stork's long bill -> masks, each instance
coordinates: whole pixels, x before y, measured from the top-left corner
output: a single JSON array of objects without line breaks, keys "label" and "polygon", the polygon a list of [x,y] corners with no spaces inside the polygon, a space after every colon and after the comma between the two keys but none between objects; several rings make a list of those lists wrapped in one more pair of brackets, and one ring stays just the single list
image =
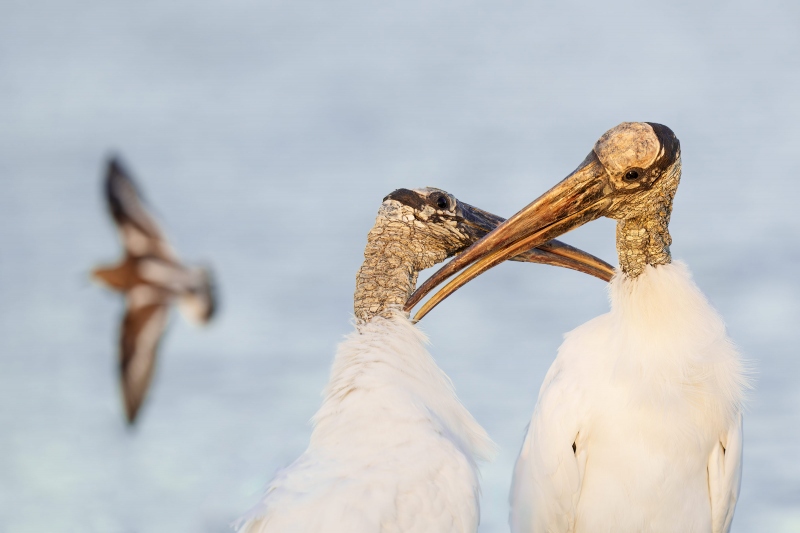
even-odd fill
[{"label": "stork's long bill", "polygon": [[[557,240],[552,240],[535,247],[525,247],[510,256],[512,260],[522,262],[538,263],[572,269],[598,278],[605,281],[609,281],[614,273],[613,267],[604,261],[584,251]],[[496,228],[506,220],[504,218],[457,200],[459,214],[460,212],[465,226],[470,227],[482,237]]]},{"label": "stork's long bill", "polygon": [[[680,172],[680,147],[677,139],[669,128],[660,124],[644,123],[623,123],[605,134],[578,168],[559,183],[482,238],[435,273],[412,294],[405,307],[408,312],[431,291],[453,275],[461,272],[424,304],[414,318],[420,319],[448,296],[479,275],[526,250],[547,246],[547,242],[575,228],[603,216],[622,218],[626,212],[639,209],[637,201],[658,182],[661,177],[671,172]],[[647,216],[641,209],[638,215]]]}]

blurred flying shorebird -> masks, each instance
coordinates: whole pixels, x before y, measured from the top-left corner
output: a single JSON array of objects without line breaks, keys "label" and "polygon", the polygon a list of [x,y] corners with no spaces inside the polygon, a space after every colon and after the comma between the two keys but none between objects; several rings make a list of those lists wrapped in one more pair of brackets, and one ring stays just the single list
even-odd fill
[{"label": "blurred flying shorebird", "polygon": [[169,245],[154,219],[145,208],[142,198],[130,176],[115,157],[108,161],[105,182],[105,193],[110,211],[119,231],[125,254],[121,262],[115,266],[96,268],[92,274],[94,278],[108,287],[125,295],[126,311],[121,325],[119,363],[120,378],[127,420],[132,424],[146,395],[153,373],[157,349],[166,325],[170,306],[177,298],[184,314],[195,322],[208,323],[215,311],[215,299],[210,270],[184,266]]},{"label": "blurred flying shorebird", "polygon": [[420,316],[467,281],[517,253],[602,216],[617,219],[617,245],[620,269],[610,285],[611,311],[568,333],[545,379],[515,470],[511,496],[511,526],[514,533],[633,532],[729,532],[739,492],[742,462],[742,402],[747,383],[742,361],[726,333],[723,321],[698,289],[684,263],[672,264],[668,224],[681,173],[680,143],[668,127],[652,123],[624,123],[604,133],[578,169],[432,276],[407,303],[409,307],[449,276],[469,266],[420,310]]},{"label": "blurred flying shorebird", "polygon": [[[338,347],[321,408],[313,418],[314,427],[308,448],[295,462],[275,475],[259,505],[240,521],[239,532],[366,533],[393,532],[416,533],[475,533],[479,522],[477,461],[490,455],[493,446],[485,432],[458,400],[450,381],[427,352],[425,336],[412,324],[402,307],[413,290],[419,273],[465,248],[504,220],[461,202],[443,190],[428,188],[418,190],[398,189],[385,198],[367,240],[363,263],[357,275],[354,302],[356,329]],[[517,258],[522,261],[548,263],[576,269],[609,280],[613,267],[577,249],[554,241]]]}]

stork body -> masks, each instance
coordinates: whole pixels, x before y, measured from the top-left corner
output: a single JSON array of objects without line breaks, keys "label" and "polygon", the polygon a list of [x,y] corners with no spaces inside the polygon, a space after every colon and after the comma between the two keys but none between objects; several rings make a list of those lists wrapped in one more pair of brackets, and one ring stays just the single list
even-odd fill
[{"label": "stork body", "polygon": [[511,523],[513,533],[552,532],[724,532],[729,530],[739,490],[742,460],[742,420],[740,408],[744,381],[741,361],[726,333],[722,320],[693,283],[687,267],[681,263],[647,267],[636,279],[621,274],[610,282],[611,310],[568,333],[545,379],[514,472],[511,499]]},{"label": "stork body", "polygon": [[457,219],[455,199],[440,190],[409,191],[401,189],[386,197],[368,237],[365,260],[357,276],[354,306],[358,328],[339,345],[321,407],[313,419],[314,427],[307,450],[271,481],[261,502],[240,522],[240,533],[281,533],[476,532],[479,518],[479,488],[476,461],[487,458],[494,444],[457,398],[451,383],[427,351],[425,337],[399,308],[413,290],[418,271],[445,259],[477,238],[468,236]]},{"label": "stork body", "polygon": [[[279,472],[269,484],[261,502],[239,522],[240,533],[475,533],[479,520],[479,485],[477,461],[488,458],[494,446],[488,436],[457,398],[450,381],[427,351],[425,336],[412,324],[402,307],[413,290],[419,272],[462,250],[503,220],[460,202],[440,189],[398,190],[386,197],[368,237],[364,261],[357,275],[354,307],[357,328],[338,347],[321,407],[313,419],[314,426],[308,449],[293,463]],[[603,263],[557,241],[546,251],[534,251],[522,261],[558,263],[576,269],[581,261],[595,264],[588,270],[604,270]]]},{"label": "stork body", "polygon": [[292,464],[278,473],[270,483],[262,502],[249,516],[241,531],[254,532],[420,532],[475,532],[479,521],[479,484],[476,460],[488,458],[493,445],[485,432],[458,400],[447,377],[438,367],[427,350],[425,336],[400,312],[374,319],[349,336],[338,348],[322,406],[314,417],[314,428],[308,449]]},{"label": "stork body", "polygon": [[723,322],[692,281],[686,266],[672,263],[668,225],[681,173],[680,143],[668,127],[652,123],[623,123],[603,134],[578,169],[437,272],[408,300],[411,305],[444,279],[466,268],[422,308],[417,317],[468,281],[517,253],[605,215],[617,221],[617,245],[620,267],[610,286],[612,310],[569,333],[545,379],[515,470],[511,498],[511,524],[513,533],[654,532],[720,533],[729,531],[739,490],[742,455],[742,401],[747,382],[740,357],[727,336]]}]

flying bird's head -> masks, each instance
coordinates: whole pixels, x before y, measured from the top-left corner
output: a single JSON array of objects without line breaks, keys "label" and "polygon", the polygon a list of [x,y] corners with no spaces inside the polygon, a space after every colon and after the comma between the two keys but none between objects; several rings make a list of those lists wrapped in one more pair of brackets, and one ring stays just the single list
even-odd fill
[{"label": "flying bird's head", "polygon": [[427,303],[417,316],[423,315],[440,301],[478,275],[526,249],[538,246],[570,230],[603,216],[618,220],[617,233],[617,246],[621,269],[628,276],[635,277],[642,273],[647,265],[665,264],[671,261],[669,246],[671,242],[667,227],[681,173],[680,144],[673,132],[666,126],[653,123],[623,123],[608,131],[596,142],[592,150],[576,170],[433,275],[410,299],[407,307],[412,306],[443,281],[463,269],[467,268]]},{"label": "flying bird's head", "polygon": [[[375,316],[401,309],[414,289],[419,271],[433,266],[462,251],[500,224],[504,219],[463,202],[443,190],[429,187],[420,189],[398,189],[384,198],[375,223],[368,236],[364,262],[357,275],[354,304],[356,319],[366,322]],[[562,243],[555,241],[520,255],[516,260],[552,264],[583,271],[604,279],[611,279],[612,268],[597,258]]]}]

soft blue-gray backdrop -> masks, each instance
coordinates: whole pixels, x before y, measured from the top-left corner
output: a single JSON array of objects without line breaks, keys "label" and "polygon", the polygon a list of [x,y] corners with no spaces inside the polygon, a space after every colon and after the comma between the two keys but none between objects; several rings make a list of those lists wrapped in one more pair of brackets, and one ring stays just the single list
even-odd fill
[{"label": "soft blue-gray backdrop", "polygon": [[[684,173],[673,216],[674,256],[690,264],[698,283],[728,321],[730,333],[758,370],[746,417],[745,472],[734,532],[800,532],[800,278],[798,154],[800,150],[800,4],[793,0],[739,1],[603,2],[487,0],[405,2],[244,0],[209,1],[5,0],[0,7],[0,486],[0,530],[10,532],[220,532],[253,502],[271,474],[303,451],[336,344],[350,329],[351,296],[365,238],[382,197],[395,188],[434,185],[499,214],[510,215],[573,169],[605,130],[626,120],[658,121],[673,127],[683,144]],[[505,532],[510,471],[542,379],[565,332],[607,309],[605,288],[599,281],[553,268],[508,264],[470,284],[424,321],[435,355],[457,386],[460,396],[501,447],[497,461],[484,467],[482,532]],[[103,157],[113,149],[124,155],[183,258],[214,264],[223,296],[220,319],[206,330],[193,329],[175,315],[162,348],[158,373],[138,428],[124,426],[114,372],[121,300],[87,281],[90,267],[120,254],[99,190]],[[615,261],[613,223],[601,220],[566,237],[568,241]]]}]

